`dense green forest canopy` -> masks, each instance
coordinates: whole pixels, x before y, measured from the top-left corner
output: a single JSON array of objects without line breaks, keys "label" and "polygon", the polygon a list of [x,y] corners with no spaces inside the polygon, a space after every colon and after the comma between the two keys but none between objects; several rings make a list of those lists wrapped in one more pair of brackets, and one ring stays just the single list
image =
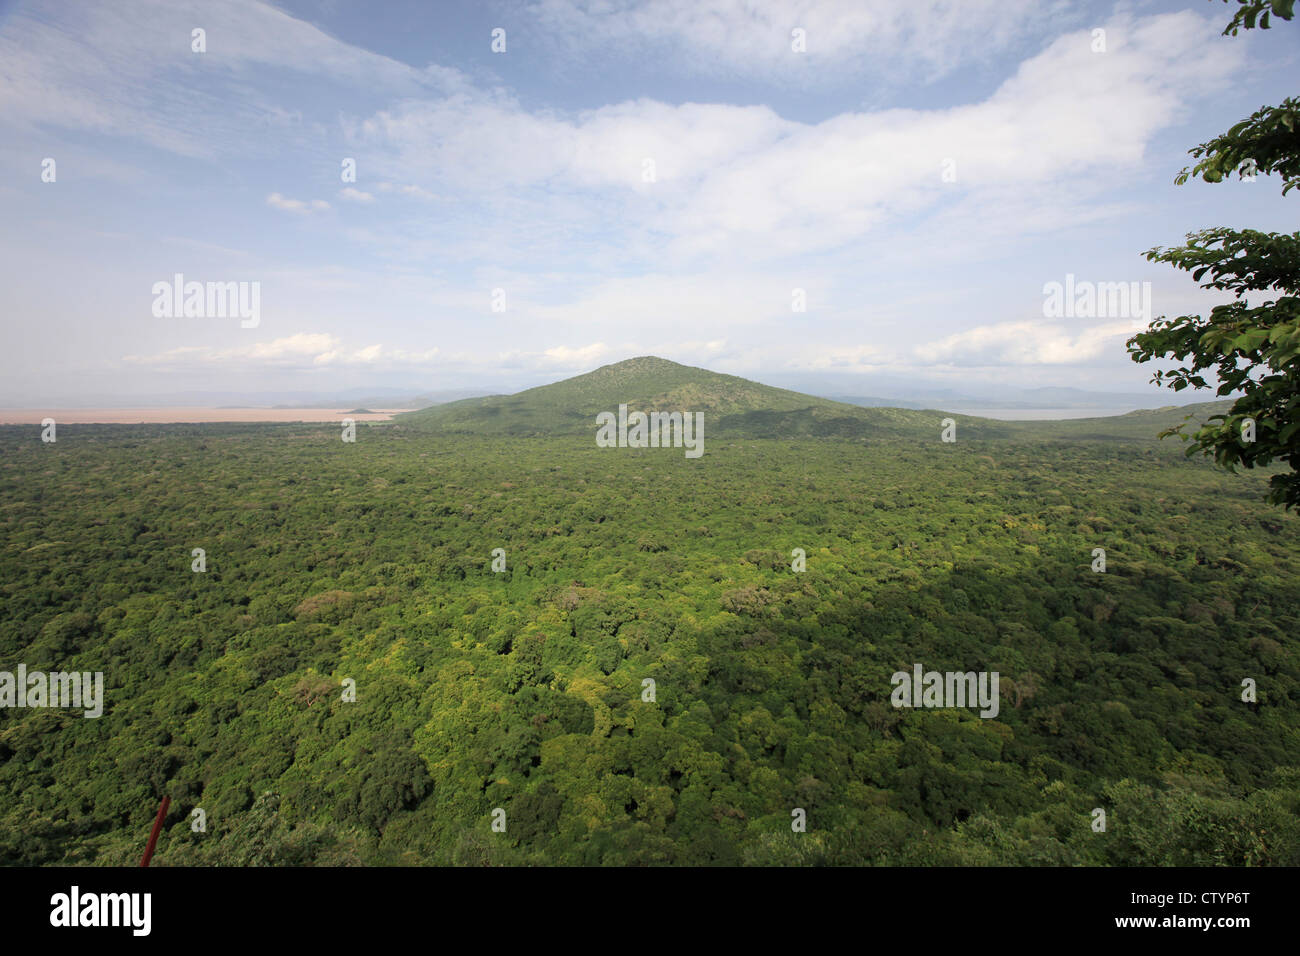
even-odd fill
[{"label": "dense green forest canopy", "polygon": [[[717,436],[697,461],[655,449],[597,449],[591,432],[542,436],[457,433],[415,416],[357,428],[356,443],[342,442],[335,425],[65,426],[45,445],[33,428],[0,428],[0,669],[103,671],[107,703],[99,720],[56,709],[0,709],[0,860],[12,864],[135,863],[162,793],[173,799],[154,865],[356,863],[1300,864],[1300,687],[1297,519],[1261,501],[1268,473],[1232,476],[1151,437],[1171,409],[1100,423],[988,424],[997,435],[940,442],[938,415],[895,411],[910,433],[859,427],[847,438]],[[899,709],[890,705],[891,674],[918,664],[941,671],[999,671],[1001,708],[992,720],[971,709]],[[764,395],[748,406],[706,379],[691,396],[728,415],[760,413]],[[792,832],[794,809],[806,811],[807,832]],[[1093,571],[1095,548],[1106,549],[1106,572]],[[206,832],[191,829],[194,809],[205,811]],[[689,387],[663,379],[660,396]]]}]

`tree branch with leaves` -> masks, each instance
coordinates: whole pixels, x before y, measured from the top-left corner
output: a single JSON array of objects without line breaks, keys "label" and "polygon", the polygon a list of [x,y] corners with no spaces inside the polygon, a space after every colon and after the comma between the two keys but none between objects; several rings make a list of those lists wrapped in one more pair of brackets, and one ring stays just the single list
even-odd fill
[{"label": "tree branch with leaves", "polygon": [[[1212,416],[1189,436],[1186,423],[1161,433],[1161,437],[1176,435],[1191,443],[1186,454],[1205,453],[1230,470],[1284,461],[1292,470],[1270,478],[1270,502],[1300,509],[1300,233],[1284,234],[1218,227],[1188,234],[1186,245],[1168,249],[1157,247],[1144,254],[1149,261],[1165,262],[1192,275],[1203,288],[1233,293],[1235,301],[1214,307],[1208,318],[1192,315],[1158,319],[1127,342],[1130,358],[1141,364],[1158,358],[1182,363],[1177,369],[1155,372],[1152,382],[1177,390],[1214,387],[1204,374],[1213,369],[1219,396],[1240,395],[1226,414]],[[1177,175],[1177,185],[1195,177],[1218,184],[1236,172],[1242,180],[1261,174],[1281,176],[1283,196],[1300,185],[1300,100],[1290,97],[1279,106],[1263,108],[1225,134],[1188,151],[1199,162]],[[1239,29],[1268,28],[1270,16],[1291,21],[1294,0],[1240,0],[1240,8],[1223,34],[1236,35]],[[1246,297],[1254,292],[1269,297],[1253,305]]]}]

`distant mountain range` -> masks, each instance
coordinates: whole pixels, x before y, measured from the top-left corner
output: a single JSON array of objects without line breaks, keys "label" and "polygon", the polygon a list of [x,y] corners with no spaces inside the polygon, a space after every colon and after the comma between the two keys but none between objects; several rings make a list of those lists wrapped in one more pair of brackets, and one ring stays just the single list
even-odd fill
[{"label": "distant mountain range", "polygon": [[992,394],[981,395],[955,391],[933,390],[910,390],[910,399],[902,400],[873,396],[862,396],[839,394],[827,396],[838,401],[869,407],[888,406],[910,408],[930,408],[935,407],[952,409],[971,408],[1088,410],[1138,409],[1152,407],[1152,393],[1137,393],[1101,392],[1065,387],[1044,387],[1030,389],[1008,388]]},{"label": "distant mountain range", "polygon": [[[469,398],[440,404],[394,417],[396,426],[447,433],[520,436],[594,434],[596,418],[601,412],[616,412],[622,403],[631,411],[704,412],[707,437],[934,437],[944,416],[955,418],[963,438],[994,438],[1024,435],[1074,437],[1145,437],[1181,420],[1192,410],[1204,416],[1229,405],[1229,401],[1142,411],[1113,418],[1042,422],[1004,422],[939,410],[882,406],[834,400],[765,385],[747,379],[680,364],[655,356],[643,356],[604,366],[589,373],[512,394]],[[1076,389],[1042,390],[1068,394]]]},{"label": "distant mountain range", "polygon": [[1022,387],[1009,383],[986,386],[973,383],[944,387],[898,375],[827,372],[813,376],[797,373],[779,373],[764,378],[771,384],[865,406],[887,405],[897,407],[960,409],[964,407],[1011,409],[1136,409],[1187,403],[1195,400],[1186,393],[1177,394],[1165,389],[1153,388],[1147,391],[1105,391],[1069,386]]}]

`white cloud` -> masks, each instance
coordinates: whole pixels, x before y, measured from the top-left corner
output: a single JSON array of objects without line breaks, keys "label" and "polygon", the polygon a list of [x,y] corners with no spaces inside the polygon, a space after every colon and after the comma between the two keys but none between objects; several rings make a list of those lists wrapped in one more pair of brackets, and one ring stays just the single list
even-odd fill
[{"label": "white cloud", "polygon": [[406,196],[427,200],[432,200],[439,197],[418,186],[397,184],[385,182],[381,182],[377,187],[380,192],[396,192]]},{"label": "white cloud", "polygon": [[[657,0],[652,4],[631,0],[537,0],[527,9],[544,28],[558,35],[560,43],[589,52],[612,49],[622,56],[639,55],[661,61],[666,50],[674,67],[698,73],[759,77],[804,85],[824,85],[866,72],[893,73],[908,66],[926,80],[942,77],[960,64],[990,59],[1019,40],[1061,22],[1067,4],[1042,0],[908,0],[904,3],[856,0]],[[803,29],[806,53],[794,53],[792,30]]]},{"label": "white cloud", "polygon": [[306,368],[332,366],[415,366],[430,365],[441,353],[437,348],[420,351],[385,349],[379,343],[352,349],[344,347],[340,337],[327,333],[301,333],[247,345],[224,348],[209,346],[183,346],[152,355],[127,355],[122,360],[135,365],[174,370],[207,367],[228,367],[246,370],[251,367]]},{"label": "white cloud", "polygon": [[601,359],[610,354],[609,348],[603,343],[594,343],[584,347],[573,348],[564,346],[558,346],[546,349],[540,358],[541,362],[557,366],[568,367],[588,365]]},{"label": "white cloud", "polygon": [[329,202],[317,199],[308,201],[286,198],[277,192],[269,194],[265,202],[274,208],[286,211],[303,214],[315,211],[322,211],[330,208]]},{"label": "white cloud", "polygon": [[1051,320],[1000,323],[968,329],[916,348],[911,355],[916,364],[950,364],[975,366],[1014,365],[1067,365],[1082,364],[1100,357],[1104,352],[1143,328],[1146,323],[1140,320],[1115,321],[1080,329],[1072,329]]},{"label": "white cloud", "polygon": [[[466,86],[459,71],[434,65],[420,69],[340,41],[312,25],[258,0],[225,0],[220,5],[194,0],[139,0],[111,5],[38,9],[22,4],[6,14],[0,37],[0,116],[6,124],[59,127],[133,137],[175,154],[202,156],[276,146],[265,134],[273,129],[290,136],[302,136],[303,116],[281,107],[259,90],[267,71],[289,71],[332,83],[394,96],[448,94]],[[197,25],[206,30],[207,53],[191,51],[191,32]]]},{"label": "white cloud", "polygon": [[[1012,218],[1030,210],[1029,222],[1043,224],[1085,214],[1098,192],[1134,177],[1154,137],[1188,112],[1198,96],[1214,88],[1243,62],[1241,47],[1223,43],[1213,20],[1188,11],[1136,20],[1122,15],[1108,22],[1108,52],[1093,54],[1087,29],[1059,37],[981,102],[945,109],[902,109],[846,113],[815,124],[789,121],[765,107],[636,100],[569,116],[527,111],[500,95],[406,101],[351,128],[351,134],[373,150],[382,173],[488,204],[510,198],[510,223],[517,226],[521,214],[545,219],[553,230],[568,225],[573,244],[613,220],[621,224],[615,239],[625,249],[685,263],[713,255],[750,261],[837,249],[896,225],[967,209],[961,224],[1023,232]],[[943,182],[943,163],[955,162],[956,182]],[[646,159],[654,162],[654,182],[643,179]]]},{"label": "white cloud", "polygon": [[314,354],[333,346],[337,340],[334,336],[326,334],[297,334],[263,343],[258,343],[239,349],[227,350],[221,354],[225,356],[245,356],[252,359],[271,360],[302,357]]},{"label": "white cloud", "polygon": [[339,192],[341,197],[350,201],[366,203],[373,201],[374,196],[370,193],[350,187],[346,187]]}]

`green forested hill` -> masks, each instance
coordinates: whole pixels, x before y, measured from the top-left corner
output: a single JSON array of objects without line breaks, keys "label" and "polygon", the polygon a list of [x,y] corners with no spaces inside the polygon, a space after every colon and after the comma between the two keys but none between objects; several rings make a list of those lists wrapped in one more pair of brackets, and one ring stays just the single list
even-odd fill
[{"label": "green forested hill", "polygon": [[627,403],[630,410],[705,412],[706,436],[756,438],[833,437],[855,439],[910,438],[927,442],[939,433],[943,418],[954,419],[961,439],[1025,437],[1080,439],[1130,438],[1148,440],[1190,414],[1198,418],[1227,409],[1227,401],[1140,411],[1113,417],[1057,421],[1005,422],[935,410],[857,406],[769,386],[745,379],[647,356],[612,364],[580,376],[513,394],[461,400],[402,414],[394,420],[398,427],[445,433],[512,436],[594,435],[596,415]]},{"label": "green forested hill", "polygon": [[[772,387],[748,380],[647,356],[612,364],[583,375],[509,395],[463,400],[399,415],[395,420],[400,426],[456,433],[492,435],[533,435],[594,434],[596,416],[626,403],[630,410],[704,412],[707,435],[776,438],[805,436],[878,437],[929,437],[937,434],[945,413],[895,408],[866,408]],[[967,416],[951,415],[971,437],[993,437],[1013,433],[1001,423]]]}]

